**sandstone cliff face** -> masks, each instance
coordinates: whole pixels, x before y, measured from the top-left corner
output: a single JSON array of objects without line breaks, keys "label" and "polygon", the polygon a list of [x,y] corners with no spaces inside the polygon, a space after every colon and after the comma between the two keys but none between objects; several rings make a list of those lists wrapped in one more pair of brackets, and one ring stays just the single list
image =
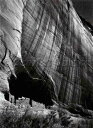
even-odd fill
[{"label": "sandstone cliff face", "polygon": [[[1,63],[2,65],[2,60],[5,61],[4,72],[6,74],[6,69],[10,71],[11,70],[14,74],[14,61],[12,62],[10,58],[15,59],[14,55],[21,59],[22,54],[22,59],[26,67],[31,74],[34,75],[33,70],[41,77],[44,77],[44,72],[50,76],[51,76],[55,83],[56,87],[56,91],[58,98],[61,102],[70,103],[74,103],[81,104],[86,107],[91,108],[93,107],[92,104],[93,94],[92,90],[93,82],[92,78],[93,74],[92,58],[93,50],[93,37],[89,31],[85,28],[81,20],[74,9],[71,1],[61,0],[28,0],[23,4],[22,0],[17,1],[15,0],[11,2],[7,0],[2,0],[0,5],[1,7],[0,30],[1,40],[0,55]],[[8,62],[6,61],[6,54]],[[7,52],[5,51],[7,46]],[[17,72],[20,72],[19,68]],[[19,45],[21,41],[21,46]],[[88,99],[90,99],[89,101],[88,103]],[[11,56],[10,55],[11,52]]]},{"label": "sandstone cliff face", "polygon": [[44,71],[50,75],[52,77],[56,84],[56,91],[60,101],[62,102],[69,103],[71,103],[69,102],[81,104],[87,107],[90,107],[88,102],[88,98],[89,98],[91,103],[92,101],[92,82],[93,84],[92,78],[93,74],[92,63],[93,46],[92,41],[93,43],[93,38],[90,32],[83,25],[81,20],[75,11],[71,2],[70,1],[66,2],[65,0],[60,0],[56,1],[52,0],[38,0],[28,0],[25,7],[23,12],[24,16],[22,26],[22,56],[25,64],[29,70],[30,71],[32,65],[36,70],[37,68],[37,72],[42,74],[43,75],[42,71]]},{"label": "sandstone cliff face", "polygon": [[[20,59],[21,61],[21,44],[20,46],[21,38],[22,27],[23,13],[23,8],[25,3],[24,3],[20,0],[16,1],[16,0],[11,1],[7,0],[1,0],[0,3],[0,91],[5,93],[9,91],[9,88],[8,79],[11,73],[14,74],[15,74],[14,68],[14,64],[13,61],[14,61],[16,57]],[[1,96],[0,98],[2,99]]]}]

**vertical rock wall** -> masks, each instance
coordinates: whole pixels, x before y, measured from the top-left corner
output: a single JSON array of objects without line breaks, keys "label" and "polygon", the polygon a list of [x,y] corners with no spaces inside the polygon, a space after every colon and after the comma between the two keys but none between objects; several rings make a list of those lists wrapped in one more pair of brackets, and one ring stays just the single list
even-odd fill
[{"label": "vertical rock wall", "polygon": [[[12,62],[16,59],[14,58],[19,58],[21,61],[21,36],[22,28],[23,12],[23,8],[25,3],[24,3],[20,0],[11,0],[13,1],[7,0],[0,0],[0,92],[3,96],[3,93],[9,92],[9,86],[8,79],[11,74],[15,74],[14,67],[14,63]],[[0,95],[0,100],[5,98],[3,97],[5,96],[1,97]]]},{"label": "vertical rock wall", "polygon": [[22,54],[23,60],[26,66],[29,70],[29,72],[32,68],[32,67],[36,69],[37,73],[39,73],[43,75],[42,71],[44,71],[50,75],[52,77],[56,84],[56,91],[60,101],[68,104],[69,103],[75,103],[82,104],[83,106],[91,108],[90,104],[89,106],[88,98],[91,104],[92,102],[92,96],[93,98],[92,90],[93,82],[92,78],[93,74],[92,57],[93,51],[93,38],[91,34],[84,26],[81,21],[81,20],[74,9],[72,4],[70,1],[62,0],[28,0],[25,7],[23,12],[24,16],[22,26]]},{"label": "vertical rock wall", "polygon": [[[33,75],[36,71],[39,76],[43,76],[44,72],[50,75],[55,82],[56,88],[56,92],[60,101],[67,103],[74,103],[81,104],[87,108],[93,108],[93,78],[92,80],[93,72],[93,67],[92,65],[93,61],[92,57],[93,53],[93,37],[89,31],[85,28],[81,20],[74,9],[71,1],[67,0],[26,0],[28,1],[22,0],[1,0],[0,3],[0,91],[2,92],[9,91],[8,83],[7,79],[11,73],[14,74],[15,56],[21,60],[22,59],[25,65],[29,71]],[[21,46],[20,44],[21,41]],[[22,58],[21,57],[22,53]]]}]

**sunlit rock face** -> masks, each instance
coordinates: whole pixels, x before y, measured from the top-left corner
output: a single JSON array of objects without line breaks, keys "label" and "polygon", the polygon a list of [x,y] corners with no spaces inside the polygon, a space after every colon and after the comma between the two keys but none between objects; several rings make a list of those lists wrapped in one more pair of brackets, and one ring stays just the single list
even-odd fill
[{"label": "sunlit rock face", "polygon": [[21,44],[20,46],[21,38],[22,27],[23,13],[23,8],[25,3],[24,3],[20,0],[11,0],[13,1],[7,0],[0,0],[0,92],[1,92],[2,96],[0,96],[0,99],[3,99],[3,94],[2,93],[5,93],[9,92],[9,86],[8,79],[11,74],[15,74],[14,67],[13,59],[14,61],[16,57],[20,59],[21,61]]},{"label": "sunlit rock face", "polygon": [[[14,74],[16,69],[17,76],[21,72],[20,65],[14,63],[15,57],[19,58],[19,60],[23,60],[24,64],[30,73],[34,77],[38,77],[44,79],[46,74],[51,77],[55,84],[55,90],[59,101],[64,102],[67,104],[71,103],[75,103],[80,104],[87,108],[92,109],[93,107],[93,78],[92,80],[93,72],[92,60],[93,48],[93,37],[89,30],[89,27],[85,27],[82,22],[82,21],[74,9],[71,1],[61,0],[16,0],[8,1],[10,0],[1,0],[0,3],[0,39],[1,37],[0,44],[0,53],[1,71],[6,75],[5,78],[7,82],[7,78],[11,73]],[[8,84],[4,86],[8,88],[4,91],[9,90]],[[52,90],[51,93],[55,93]],[[15,64],[16,66],[14,71]]]},{"label": "sunlit rock face", "polygon": [[88,108],[92,108],[93,103],[92,102],[93,95],[92,91],[93,81],[92,77],[93,75],[92,57],[93,51],[93,38],[90,32],[86,29],[85,28],[81,20],[74,9],[72,4],[70,1],[66,2],[65,0],[28,0],[25,7],[24,8],[23,13],[22,34],[22,54],[23,60],[26,66],[30,72],[32,71],[32,67],[36,69],[36,72],[40,75],[42,75],[42,71],[43,71],[47,73],[52,77],[55,82],[56,86],[56,90],[58,97],[61,102],[70,103],[75,103],[80,104]]}]

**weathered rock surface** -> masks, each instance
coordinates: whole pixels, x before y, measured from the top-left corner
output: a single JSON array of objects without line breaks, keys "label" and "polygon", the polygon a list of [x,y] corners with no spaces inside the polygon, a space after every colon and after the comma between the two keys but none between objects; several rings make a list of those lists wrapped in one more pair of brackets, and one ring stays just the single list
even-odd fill
[{"label": "weathered rock surface", "polygon": [[[48,74],[54,82],[55,88],[54,86],[59,101],[64,102],[67,104],[71,103],[75,103],[80,104],[87,108],[92,109],[93,107],[93,78],[92,80],[93,72],[93,64],[92,66],[93,61],[92,57],[93,53],[93,37],[90,30],[92,29],[88,26],[82,23],[83,19],[80,19],[73,7],[71,1],[61,0],[56,1],[54,0],[29,0],[25,1],[21,0],[15,0],[11,1],[7,0],[1,0],[0,3],[0,84],[0,91],[3,92],[9,91],[9,86],[7,80],[11,73],[18,75],[22,71],[18,62],[18,61],[22,62],[23,60],[25,66],[29,72],[33,77],[37,77],[44,80],[46,79],[46,74]],[[55,93],[53,89],[51,90],[52,87],[48,86],[51,94]],[[3,75],[3,80],[2,78]]]},{"label": "weathered rock surface", "polygon": [[16,0],[11,1],[7,0],[1,0],[0,3],[0,94],[1,92],[2,96],[0,96],[0,104],[2,104],[1,101],[2,99],[2,102],[5,102],[4,95],[9,92],[9,87],[8,78],[9,78],[11,74],[15,75],[14,66],[14,61],[16,57],[20,59],[21,61],[21,38],[22,28],[23,12],[23,8],[25,3],[24,3],[20,0],[16,1]]},{"label": "weathered rock surface", "polygon": [[43,76],[43,71],[50,75],[55,82],[56,88],[56,92],[60,101],[68,104],[69,103],[75,103],[80,104],[88,108],[92,109],[93,101],[92,103],[93,95],[93,90],[92,86],[93,80],[92,78],[93,74],[92,64],[93,44],[93,37],[91,33],[88,28],[92,29],[89,26],[87,27],[84,26],[81,19],[80,18],[77,14],[73,7],[72,3],[70,1],[66,2],[65,0],[60,0],[56,1],[50,0],[38,0],[28,0],[24,8],[23,12],[22,33],[22,42],[21,40],[22,46],[22,57],[26,67],[32,75],[34,75],[33,70],[37,72],[39,75]]}]

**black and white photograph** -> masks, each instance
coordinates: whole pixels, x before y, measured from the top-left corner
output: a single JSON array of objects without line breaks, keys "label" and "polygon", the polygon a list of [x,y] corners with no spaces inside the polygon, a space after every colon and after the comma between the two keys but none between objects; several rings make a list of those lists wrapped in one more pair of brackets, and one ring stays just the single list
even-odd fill
[{"label": "black and white photograph", "polygon": [[0,128],[93,128],[93,0],[0,0]]}]

